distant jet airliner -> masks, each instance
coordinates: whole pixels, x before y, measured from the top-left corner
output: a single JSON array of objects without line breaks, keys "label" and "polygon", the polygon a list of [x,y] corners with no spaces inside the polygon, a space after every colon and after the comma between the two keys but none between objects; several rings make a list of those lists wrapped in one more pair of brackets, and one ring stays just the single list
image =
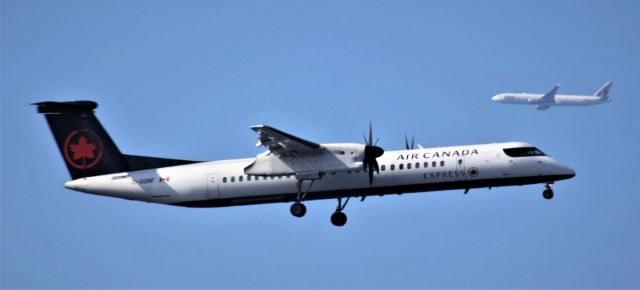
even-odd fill
[{"label": "distant jet airliner", "polygon": [[554,86],[549,92],[543,95],[541,94],[517,93],[502,93],[494,96],[491,100],[496,102],[508,104],[518,104],[535,105],[537,110],[545,110],[553,106],[583,106],[599,104],[611,101],[609,98],[609,91],[612,85],[612,82],[608,81],[592,96],[574,95],[556,95],[559,85]]},{"label": "distant jet airliner", "polygon": [[[66,188],[92,194],[186,207],[216,207],[285,202],[293,202],[289,210],[294,217],[303,217],[307,211],[303,201],[321,199],[337,199],[338,204],[330,220],[336,226],[345,225],[347,218],[343,211],[351,197],[360,197],[362,202],[367,196],[456,189],[463,189],[466,193],[472,188],[510,186],[542,183],[547,185],[542,197],[550,200],[553,196],[551,185],[556,181],[571,178],[575,175],[574,171],[531,145],[519,142],[414,149],[406,139],[406,150],[385,151],[373,141],[371,125],[364,144],[344,143],[321,144],[308,141],[266,125],[257,125],[250,128],[258,134],[258,146],[264,146],[268,151],[250,158],[204,162],[122,154],[93,113],[98,104],[90,101],[36,103],[38,112],[44,114],[73,180],[65,183]],[[223,137],[217,135],[217,140],[225,141]],[[374,183],[374,170],[377,175]]]}]

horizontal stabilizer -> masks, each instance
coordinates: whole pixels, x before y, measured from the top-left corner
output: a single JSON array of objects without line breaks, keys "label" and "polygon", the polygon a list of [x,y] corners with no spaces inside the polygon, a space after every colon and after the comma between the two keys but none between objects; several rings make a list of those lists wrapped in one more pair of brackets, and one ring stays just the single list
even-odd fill
[{"label": "horizontal stabilizer", "polygon": [[131,155],[123,154],[124,159],[128,166],[130,171],[134,171],[152,169],[166,167],[184,165],[188,164],[199,163],[203,161],[198,161],[175,159],[154,157],[144,156]]},{"label": "horizontal stabilizer", "polygon": [[92,101],[86,101],[78,101],[58,102],[50,101],[34,103],[31,105],[36,105],[39,113],[57,113],[72,112],[87,111],[91,111],[97,108],[98,104]]}]

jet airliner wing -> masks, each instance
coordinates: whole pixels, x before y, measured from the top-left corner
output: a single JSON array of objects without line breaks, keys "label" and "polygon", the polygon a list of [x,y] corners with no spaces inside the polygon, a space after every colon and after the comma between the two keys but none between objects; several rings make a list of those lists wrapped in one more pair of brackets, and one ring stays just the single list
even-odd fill
[{"label": "jet airliner wing", "polygon": [[559,84],[556,84],[551,90],[542,97],[539,101],[541,103],[554,103],[555,101],[554,99],[557,91],[559,87]]},{"label": "jet airliner wing", "polygon": [[259,135],[257,146],[266,146],[271,152],[277,156],[293,154],[304,153],[320,149],[320,145],[316,143],[308,141],[266,125],[257,125],[255,126],[249,127]]}]

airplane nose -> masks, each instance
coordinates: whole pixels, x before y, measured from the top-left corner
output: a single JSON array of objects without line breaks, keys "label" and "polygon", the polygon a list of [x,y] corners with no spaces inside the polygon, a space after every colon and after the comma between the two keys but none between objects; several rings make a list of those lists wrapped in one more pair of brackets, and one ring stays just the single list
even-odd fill
[{"label": "airplane nose", "polygon": [[575,177],[576,173],[573,169],[563,164],[560,164],[559,168],[557,169],[558,174],[564,179],[569,179]]},{"label": "airplane nose", "polygon": [[552,174],[556,175],[561,179],[559,180],[565,179],[569,179],[575,177],[576,173],[573,169],[566,165],[556,160],[552,160],[551,163],[551,167],[549,168],[550,172],[554,172]]},{"label": "airplane nose", "polygon": [[569,177],[567,178],[571,178],[575,177],[576,173],[573,169],[567,166],[565,166],[564,171],[563,173]]},{"label": "airplane nose", "polygon": [[494,101],[500,101],[500,97],[501,97],[500,95],[496,95],[492,97],[491,100]]}]

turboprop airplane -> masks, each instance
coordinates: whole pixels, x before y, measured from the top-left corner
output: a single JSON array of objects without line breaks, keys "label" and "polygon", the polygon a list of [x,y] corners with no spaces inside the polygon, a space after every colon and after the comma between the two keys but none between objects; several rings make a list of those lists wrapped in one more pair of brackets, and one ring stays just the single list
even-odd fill
[{"label": "turboprop airplane", "polygon": [[544,199],[553,198],[552,184],[556,181],[575,177],[574,171],[531,145],[518,142],[415,149],[406,139],[406,150],[385,151],[374,142],[371,125],[364,144],[346,143],[320,144],[300,138],[266,125],[257,125],[250,128],[258,134],[258,146],[266,147],[266,152],[250,158],[204,162],[122,154],[93,113],[98,104],[91,101],[72,101],[68,102],[36,102],[38,112],[44,114],[56,141],[72,179],[64,184],[66,188],[92,194],[185,207],[216,207],[285,202],[292,202],[290,213],[297,218],[306,214],[305,200],[336,199],[338,204],[331,218],[332,225],[343,226],[347,220],[344,210],[350,198],[360,198],[363,202],[367,196],[458,189],[466,193],[473,188],[536,184],[545,184]]},{"label": "turboprop airplane", "polygon": [[609,91],[612,85],[612,82],[608,81],[592,96],[572,95],[555,95],[560,85],[555,85],[549,92],[543,95],[541,94],[517,93],[503,93],[493,96],[491,100],[496,102],[508,104],[518,104],[535,105],[537,110],[545,110],[553,106],[584,106],[593,105],[610,102],[609,95]]}]

